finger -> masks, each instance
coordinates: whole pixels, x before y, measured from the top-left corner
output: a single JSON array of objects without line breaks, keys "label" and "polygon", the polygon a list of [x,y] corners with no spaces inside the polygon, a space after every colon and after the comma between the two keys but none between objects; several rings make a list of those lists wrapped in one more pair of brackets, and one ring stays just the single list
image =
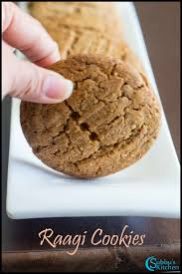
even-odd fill
[{"label": "finger", "polygon": [[3,38],[7,43],[16,48],[20,50],[32,61],[39,65],[43,66],[47,66],[51,64],[60,60],[60,55],[57,44],[48,34],[41,24],[36,20],[32,17],[19,9],[14,3],[10,2],[2,2],[2,22]]},{"label": "finger", "polygon": [[32,102],[43,103],[56,103],[61,102],[68,98],[71,95],[73,87],[72,82],[61,77],[55,73],[51,73],[47,70],[39,67],[29,62],[25,61],[17,61],[17,70],[23,71],[23,75],[20,73],[15,76],[13,84],[13,88],[10,94],[23,100]]},{"label": "finger", "polygon": [[3,85],[2,85],[4,93],[21,99],[27,101],[39,103],[56,103],[61,102],[66,99],[71,95],[73,88],[73,83],[58,74],[54,72],[40,67],[28,61],[19,60],[10,50],[10,49],[3,45],[3,56],[6,56],[6,60],[3,61],[2,75],[3,81]]}]

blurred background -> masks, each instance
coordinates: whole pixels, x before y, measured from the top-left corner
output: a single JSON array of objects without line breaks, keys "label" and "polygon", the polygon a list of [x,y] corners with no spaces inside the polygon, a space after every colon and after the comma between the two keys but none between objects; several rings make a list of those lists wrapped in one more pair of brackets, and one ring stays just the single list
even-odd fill
[{"label": "blurred background", "polygon": [[139,17],[145,40],[149,56],[155,77],[166,116],[179,159],[180,159],[180,2],[174,2],[135,2],[135,6]]}]

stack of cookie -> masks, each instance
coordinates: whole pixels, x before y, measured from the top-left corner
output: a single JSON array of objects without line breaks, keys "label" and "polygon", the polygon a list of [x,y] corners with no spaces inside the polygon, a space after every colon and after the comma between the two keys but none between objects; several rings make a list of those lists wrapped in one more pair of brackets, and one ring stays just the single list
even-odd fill
[{"label": "stack of cookie", "polygon": [[66,58],[71,55],[80,54],[101,54],[105,56],[110,56],[119,58],[124,61],[126,61],[141,69],[141,65],[135,54],[130,49],[126,42],[122,40],[123,34],[122,35],[121,21],[115,7],[112,2],[36,2],[38,3],[32,2],[29,7],[32,15],[39,20],[58,44],[63,58]]},{"label": "stack of cookie", "polygon": [[50,68],[74,82],[74,93],[69,99],[62,103],[54,105],[46,105],[22,102],[21,107],[21,122],[24,133],[35,154],[46,164],[56,170],[74,176],[88,178],[108,175],[118,171],[132,164],[142,157],[149,149],[156,138],[160,127],[160,109],[157,101],[153,93],[140,63],[125,42],[121,40],[122,32],[120,25],[120,20],[114,7],[111,2],[32,2],[29,7],[32,15],[40,21],[59,45],[64,59]]}]

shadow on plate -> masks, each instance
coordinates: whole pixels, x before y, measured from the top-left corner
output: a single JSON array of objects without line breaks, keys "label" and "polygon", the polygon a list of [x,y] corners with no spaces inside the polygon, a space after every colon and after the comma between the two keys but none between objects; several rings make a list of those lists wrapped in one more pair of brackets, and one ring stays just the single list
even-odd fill
[{"label": "shadow on plate", "polygon": [[67,182],[76,183],[81,183],[85,184],[90,182],[91,181],[96,183],[101,182],[103,183],[103,176],[102,178],[88,179],[84,178],[80,178],[72,176],[67,175],[60,172],[60,173],[56,171],[52,170],[50,169],[52,168],[47,168],[43,166],[40,166],[35,163],[30,162],[22,159],[14,158],[13,157],[13,161],[14,161],[18,164],[25,166],[26,168],[29,167],[30,167],[38,171],[38,172],[42,172],[47,175],[55,178],[56,179],[61,179],[69,181]]}]

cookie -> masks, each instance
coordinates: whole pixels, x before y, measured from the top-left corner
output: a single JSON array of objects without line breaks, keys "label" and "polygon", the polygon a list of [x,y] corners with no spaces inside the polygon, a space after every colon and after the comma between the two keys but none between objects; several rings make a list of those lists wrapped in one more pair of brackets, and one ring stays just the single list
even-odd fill
[{"label": "cookie", "polygon": [[77,55],[61,61],[49,67],[74,82],[74,91],[72,96],[64,102],[53,105],[47,105],[24,102],[21,103],[21,123],[24,134],[33,151],[37,157],[50,167],[58,171],[74,176],[86,178],[91,178],[108,175],[123,169],[139,160],[150,148],[157,136],[160,126],[160,109],[157,101],[151,89],[140,75],[137,70],[125,62],[118,59],[105,57],[98,55]]},{"label": "cookie", "polygon": [[[98,8],[102,9],[109,8],[113,7],[113,3],[111,2],[88,2],[90,1],[86,2],[85,1],[81,2],[74,2],[68,1],[70,2],[61,2],[61,6],[67,8],[69,6],[74,6],[78,7],[82,6],[90,8],[95,8],[99,9]],[[53,2],[48,2],[51,3]]]},{"label": "cookie", "polygon": [[140,71],[143,72],[143,67],[137,56],[134,53],[127,44],[127,43],[121,40],[122,39],[117,40],[112,39],[106,35],[101,33],[95,32],[88,30],[74,30],[69,28],[61,27],[57,30],[53,29],[49,27],[48,30],[49,33],[52,37],[58,44],[61,54],[64,59],[72,55],[83,54],[101,54],[105,56],[118,58],[129,63],[134,66]]},{"label": "cookie", "polygon": [[91,30],[97,32],[106,33],[110,36],[118,37],[121,33],[121,22],[114,5],[112,3],[108,4],[98,5],[95,1],[94,5],[88,2],[84,6],[81,1],[74,4],[73,5],[74,1],[69,4],[64,2],[33,2],[29,4],[29,8],[31,15],[40,21],[46,29],[53,28],[59,30],[59,27],[63,26],[68,28],[78,30],[76,29]]},{"label": "cookie", "polygon": [[[106,56],[117,57],[130,63],[136,67],[139,71],[143,72],[143,68],[141,63],[136,55],[122,39],[121,30],[121,23],[117,15],[112,15],[113,6],[111,2],[63,2],[59,3],[53,2],[39,2],[30,4],[30,9],[33,16],[40,20],[51,36],[58,44],[63,59],[71,55],[80,54],[102,54]],[[87,14],[89,12],[89,8],[92,7],[94,11],[92,15],[92,23],[88,29],[84,21],[83,16],[77,19],[79,22],[77,27],[70,22],[69,15],[67,19],[68,23],[60,18],[60,16],[76,13],[77,8],[81,8],[85,16],[86,20],[89,21]],[[100,29],[104,24],[110,24],[115,26],[115,31],[113,31],[113,26],[110,34],[107,26],[107,32],[105,29]],[[110,21],[117,17],[117,24]],[[109,17],[104,18],[106,12],[109,12]],[[74,17],[70,17],[72,22]],[[99,21],[97,26],[97,20]]]}]

